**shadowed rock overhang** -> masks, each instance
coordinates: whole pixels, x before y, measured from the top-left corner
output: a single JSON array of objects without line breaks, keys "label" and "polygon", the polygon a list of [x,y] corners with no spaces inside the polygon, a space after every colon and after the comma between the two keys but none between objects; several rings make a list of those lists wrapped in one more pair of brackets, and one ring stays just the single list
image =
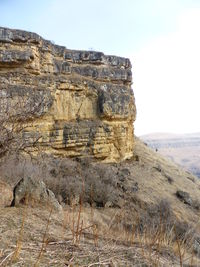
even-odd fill
[{"label": "shadowed rock overhang", "polygon": [[101,52],[71,50],[61,46],[55,45],[36,34],[19,30],[14,30],[0,27],[0,116],[6,113],[10,115],[17,115],[24,122],[23,138],[30,141],[30,148],[32,142],[37,138],[37,146],[44,152],[65,157],[79,157],[90,156],[100,160],[109,161],[120,161],[131,157],[133,153],[134,140],[133,133],[133,124],[136,112],[133,92],[131,88],[132,78],[130,59],[120,57],[105,55]]}]

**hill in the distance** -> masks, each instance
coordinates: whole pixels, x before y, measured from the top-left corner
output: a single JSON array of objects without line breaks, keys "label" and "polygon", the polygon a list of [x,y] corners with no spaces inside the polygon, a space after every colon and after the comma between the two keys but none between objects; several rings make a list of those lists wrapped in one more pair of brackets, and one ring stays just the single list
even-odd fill
[{"label": "hill in the distance", "polygon": [[182,134],[159,133],[155,133],[147,135],[141,136],[141,139],[151,147],[156,150],[163,155],[167,157],[176,163],[180,165],[185,169],[200,177],[200,133]]}]

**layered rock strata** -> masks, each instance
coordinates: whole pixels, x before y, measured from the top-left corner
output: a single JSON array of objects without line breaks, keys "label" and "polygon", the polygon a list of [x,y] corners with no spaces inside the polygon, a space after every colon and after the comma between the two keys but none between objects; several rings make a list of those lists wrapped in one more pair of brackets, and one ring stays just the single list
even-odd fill
[{"label": "layered rock strata", "polygon": [[55,45],[34,33],[4,28],[0,28],[0,116],[9,113],[9,117],[16,116],[24,123],[23,138],[31,143],[37,138],[37,146],[45,152],[61,156],[78,157],[90,156],[100,160],[111,161],[119,161],[131,157],[133,153],[133,123],[135,119],[135,112],[134,96],[131,88],[132,78],[130,59],[113,56],[107,56],[100,52],[88,51],[77,51],[68,49],[62,46]]}]

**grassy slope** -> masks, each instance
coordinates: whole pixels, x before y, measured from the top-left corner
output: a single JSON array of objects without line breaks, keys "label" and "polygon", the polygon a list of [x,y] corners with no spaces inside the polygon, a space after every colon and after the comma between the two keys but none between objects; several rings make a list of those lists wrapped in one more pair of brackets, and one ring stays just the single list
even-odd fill
[{"label": "grassy slope", "polygon": [[[141,139],[148,143],[149,145],[153,145],[158,148],[159,153],[172,160],[176,163],[180,165],[186,170],[188,170],[193,173],[199,176],[200,176],[200,145],[198,142],[194,143],[196,138],[197,141],[200,137],[200,133],[188,134],[182,134],[178,135],[172,134],[160,134],[156,133],[158,134],[152,134],[146,135],[141,137]],[[187,145],[185,143],[186,141]],[[161,147],[159,146],[162,145]]]},{"label": "grassy slope", "polygon": [[[193,199],[200,201],[200,182],[196,177],[184,171],[176,165],[161,156],[147,147],[138,139],[136,139],[135,150],[135,158],[119,164],[102,164],[102,168],[110,169],[114,173],[121,173],[124,169],[129,170],[128,174],[123,180],[119,178],[116,182],[116,190],[113,194],[119,195],[123,203],[121,208],[93,208],[86,206],[81,206],[80,223],[78,223],[79,206],[75,207],[66,206],[63,214],[52,214],[51,219],[48,226],[48,221],[49,211],[45,208],[6,208],[0,210],[1,221],[0,222],[1,236],[0,259],[0,266],[6,266],[4,263],[8,266],[140,266],[139,264],[147,262],[145,266],[179,266],[179,253],[174,254],[175,249],[165,241],[159,247],[146,237],[136,235],[133,230],[129,231],[123,227],[123,222],[130,225],[136,223],[136,215],[144,210],[151,204],[155,204],[164,199],[168,200],[171,204],[173,210],[179,219],[183,221],[185,220],[196,225],[199,219],[199,211],[181,202],[175,195],[177,190],[187,191]],[[91,163],[95,169],[99,163]],[[75,234],[77,227],[79,231],[77,235]],[[24,226],[22,225],[23,218],[25,219]],[[45,235],[47,225],[49,229]],[[39,256],[38,264],[36,263]]]},{"label": "grassy slope", "polygon": [[[155,202],[162,198],[169,200],[173,208],[176,212],[179,217],[191,221],[197,222],[199,213],[198,215],[197,211],[189,207],[182,202],[179,201],[175,195],[177,190],[187,191],[194,200],[200,200],[200,182],[198,178],[188,172],[184,171],[181,167],[168,160],[142,143],[139,139],[137,139],[135,148],[135,152],[139,157],[139,164],[137,164],[132,169],[136,172],[137,182],[143,185],[139,193],[139,197],[147,201],[151,201]],[[172,178],[172,183],[169,182],[169,177]]]}]

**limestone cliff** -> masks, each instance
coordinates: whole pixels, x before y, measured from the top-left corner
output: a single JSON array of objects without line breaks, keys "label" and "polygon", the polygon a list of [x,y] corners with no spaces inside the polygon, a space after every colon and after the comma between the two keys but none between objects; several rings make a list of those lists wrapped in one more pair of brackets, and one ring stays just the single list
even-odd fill
[{"label": "limestone cliff", "polygon": [[37,138],[37,145],[45,152],[63,156],[88,156],[107,161],[117,161],[131,157],[133,152],[133,123],[135,119],[135,111],[134,96],[131,88],[132,76],[130,59],[113,56],[107,56],[100,52],[88,51],[77,51],[53,44],[34,33],[4,28],[0,28],[0,117],[9,112],[10,117],[16,114],[25,126],[22,137],[30,142]]}]

